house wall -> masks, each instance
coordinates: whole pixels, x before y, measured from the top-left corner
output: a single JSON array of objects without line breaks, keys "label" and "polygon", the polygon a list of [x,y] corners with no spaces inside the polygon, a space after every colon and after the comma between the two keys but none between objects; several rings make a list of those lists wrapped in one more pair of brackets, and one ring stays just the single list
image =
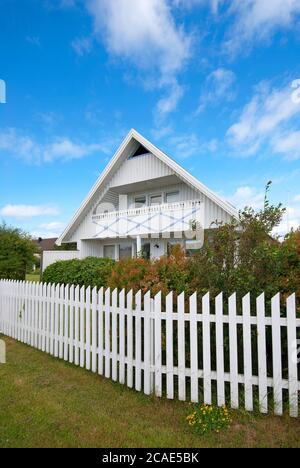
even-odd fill
[{"label": "house wall", "polygon": [[151,154],[125,160],[112,176],[106,186],[99,194],[95,202],[86,213],[82,220],[66,240],[69,242],[78,242],[82,239],[87,239],[93,236],[95,230],[95,226],[92,221],[92,216],[101,202],[100,212],[106,210],[110,211],[119,210],[124,210],[130,207],[134,200],[134,195],[156,193],[160,190],[165,192],[179,190],[180,201],[195,200],[200,200],[204,203],[205,217],[204,215],[205,222],[204,229],[209,228],[214,221],[225,222],[230,221],[231,216],[206,196],[186,183],[181,181],[177,176],[178,184],[163,186],[163,183],[160,189],[148,189],[144,191],[133,191],[128,194],[127,202],[123,199],[119,199],[118,188],[135,182],[148,181],[175,174],[167,165]]}]

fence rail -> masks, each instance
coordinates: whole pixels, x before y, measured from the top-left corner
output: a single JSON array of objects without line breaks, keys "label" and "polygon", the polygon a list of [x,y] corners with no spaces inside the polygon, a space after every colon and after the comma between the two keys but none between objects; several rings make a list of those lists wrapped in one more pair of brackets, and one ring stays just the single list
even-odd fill
[{"label": "fence rail", "polygon": [[0,280],[0,332],[17,340],[128,386],[149,395],[154,392],[159,397],[166,393],[168,399],[190,400],[194,402],[216,403],[220,406],[228,402],[233,409],[243,407],[251,412],[254,408],[257,393],[259,410],[266,414],[272,407],[277,415],[283,414],[284,401],[288,401],[290,416],[298,417],[300,383],[298,358],[300,330],[300,319],[296,317],[296,298],[294,294],[287,298],[283,313],[279,293],[272,298],[269,311],[263,294],[257,298],[254,307],[249,293],[244,297],[240,309],[235,293],[226,302],[221,294],[211,301],[209,293],[199,300],[196,293],[188,298],[182,293],[175,299],[172,292],[163,300],[160,292],[152,299],[149,292],[145,294],[113,290],[100,290],[70,285],[60,285]]}]

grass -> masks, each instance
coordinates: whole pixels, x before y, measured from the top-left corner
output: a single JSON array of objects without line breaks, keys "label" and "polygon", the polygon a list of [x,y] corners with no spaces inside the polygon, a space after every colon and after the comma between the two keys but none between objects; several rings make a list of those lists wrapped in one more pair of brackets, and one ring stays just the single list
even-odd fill
[{"label": "grass", "polygon": [[186,403],[149,397],[112,382],[92,373],[59,360],[25,345],[4,337],[7,347],[7,364],[0,366],[0,447],[155,447],[159,448],[206,447],[300,447],[300,419],[292,419],[287,415],[280,417],[251,414],[241,411],[233,412],[233,422],[230,428],[218,433],[212,433],[202,436],[192,433],[186,423],[185,417],[190,411],[190,406]]},{"label": "grass", "polygon": [[25,281],[38,282],[40,281],[40,273],[38,270],[37,272],[29,273],[27,273],[25,279],[27,280]]}]

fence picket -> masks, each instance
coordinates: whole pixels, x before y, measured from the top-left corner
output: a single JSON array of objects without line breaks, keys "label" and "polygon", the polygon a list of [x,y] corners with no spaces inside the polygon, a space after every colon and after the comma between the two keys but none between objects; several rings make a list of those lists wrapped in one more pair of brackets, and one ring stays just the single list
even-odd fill
[{"label": "fence picket", "polygon": [[249,411],[253,411],[253,399],[252,376],[252,360],[251,337],[251,328],[250,305],[250,294],[248,294],[242,298],[243,322],[243,346],[244,368],[244,382],[245,404],[245,409]]},{"label": "fence picket", "polygon": [[58,342],[59,326],[59,315],[60,295],[60,286],[61,285],[57,284],[55,290],[54,311],[54,356],[58,358],[58,352],[59,346]]},{"label": "fence picket", "polygon": [[189,298],[190,318],[190,351],[191,383],[191,402],[198,402],[198,341],[198,335],[197,330],[198,332],[197,311],[197,293],[195,293]]},{"label": "fence picket", "polygon": [[183,291],[177,298],[178,318],[178,392],[179,400],[186,401],[186,390],[185,367],[185,296]]},{"label": "fence picket", "polygon": [[230,368],[230,387],[231,403],[231,407],[235,409],[239,407],[238,377],[238,357],[237,340],[236,305],[236,295],[235,293],[229,297],[229,328]]},{"label": "fence picket", "polygon": [[225,391],[224,368],[224,335],[223,312],[223,293],[220,293],[215,299],[216,321],[216,356],[217,378],[217,400],[218,406],[223,406],[225,403]]},{"label": "fence picket", "polygon": [[80,308],[79,319],[80,317],[79,323],[80,339],[79,337],[80,343],[79,345],[80,349],[80,361],[79,365],[83,368],[85,364],[85,310],[85,298],[86,300],[85,291],[85,286],[83,285],[80,290]]},{"label": "fence picket", "polygon": [[96,373],[97,371],[97,295],[98,295],[97,291],[97,287],[94,287],[92,291],[92,328],[91,326],[92,334],[92,372]]},{"label": "fence picket", "polygon": [[257,299],[257,332],[258,354],[258,369],[259,391],[259,399],[260,411],[267,414],[268,408],[267,376],[266,357],[266,337],[265,314],[265,297],[263,292]]},{"label": "fence picket", "polygon": [[151,341],[151,336],[150,334],[151,326],[150,322],[151,320],[150,316],[151,312],[151,301],[150,292],[148,291],[144,297],[144,393],[148,396],[151,392]]},{"label": "fence picket", "polygon": [[138,291],[135,297],[135,302],[136,306],[135,313],[135,389],[140,392],[141,388],[141,291]]},{"label": "fence picket", "polygon": [[174,366],[173,359],[173,292],[170,292],[166,298],[166,355],[167,377],[167,399],[174,399],[174,378],[173,371],[174,373],[173,364]]},{"label": "fence picket", "polygon": [[86,322],[85,329],[85,339],[86,357],[86,361],[85,366],[87,370],[91,370],[91,290],[90,286],[86,289],[85,310],[85,318]]},{"label": "fence picket", "polygon": [[111,311],[112,309],[112,379],[113,381],[117,381],[117,304],[117,298],[118,293],[117,289],[114,289],[112,293],[112,306]]},{"label": "fence picket", "polygon": [[162,396],[162,375],[161,370],[162,362],[161,349],[162,345],[161,338],[161,292],[156,294],[154,301],[154,308],[155,330],[155,348],[154,346],[155,352],[155,395],[159,397]]},{"label": "fence picket", "polygon": [[74,298],[74,322],[75,320],[74,327],[74,361],[75,365],[79,366],[79,317],[80,297],[80,288],[78,284],[75,289]]},{"label": "fence picket", "polygon": [[280,314],[280,295],[278,294],[271,299],[272,322],[272,346],[273,368],[273,383],[274,405],[274,411],[276,415],[281,415],[283,410],[282,393],[282,373],[281,344],[281,337]]},{"label": "fence picket", "polygon": [[64,353],[63,357],[65,361],[68,361],[69,357],[69,316],[70,312],[69,308],[70,306],[69,291],[69,287],[68,283],[65,287],[65,292],[63,305],[64,311],[64,330],[63,337]]},{"label": "fence picket", "polygon": [[133,296],[133,292],[132,290],[128,292],[127,297],[127,386],[130,388],[134,387],[133,386],[133,323],[132,308]]},{"label": "fence picket", "polygon": [[72,284],[69,290],[69,362],[72,363],[74,362],[74,304],[75,306],[74,299],[74,292],[75,288]]},{"label": "fence picket", "polygon": [[124,289],[120,292],[119,297],[119,334],[120,332],[119,339],[119,357],[120,355],[119,362],[119,381],[122,385],[123,384],[125,383],[125,291]]},{"label": "fence picket", "polygon": [[110,289],[108,288],[105,292],[105,377],[110,377]]},{"label": "fence picket", "polygon": [[210,405],[212,400],[211,389],[211,350],[210,327],[210,296],[208,292],[202,299],[202,306],[203,334],[203,376],[204,398],[204,403]]},{"label": "fence picket", "polygon": [[289,408],[290,416],[294,417],[298,417],[298,375],[297,364],[298,358],[297,354],[298,348],[297,344],[296,321],[296,298],[295,293],[287,298],[287,326],[288,348],[288,371],[289,393]]},{"label": "fence picket", "polygon": [[98,373],[99,375],[103,375],[104,365],[103,367],[104,345],[103,320],[104,302],[104,289],[103,287],[99,290],[98,295]]}]

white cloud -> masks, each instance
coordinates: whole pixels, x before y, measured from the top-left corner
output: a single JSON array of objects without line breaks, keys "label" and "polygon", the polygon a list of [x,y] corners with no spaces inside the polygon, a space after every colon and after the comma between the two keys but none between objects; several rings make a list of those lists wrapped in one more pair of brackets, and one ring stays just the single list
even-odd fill
[{"label": "white cloud", "polygon": [[73,48],[77,55],[82,56],[86,54],[90,53],[90,52],[92,48],[92,39],[89,37],[80,37],[73,39],[73,41],[71,43],[72,48]]},{"label": "white cloud", "polygon": [[3,154],[8,153],[17,157],[29,163],[37,164],[53,162],[55,160],[69,161],[75,159],[79,159],[92,154],[96,152],[108,154],[111,149],[111,141],[107,139],[100,143],[89,143],[75,142],[68,138],[57,138],[53,141],[48,143],[42,144],[38,142],[30,136],[23,135],[20,131],[14,128],[7,128],[9,129],[0,130],[0,155]]},{"label": "white cloud", "polygon": [[280,236],[280,237],[284,237],[291,229],[297,230],[300,226],[300,207],[296,206],[291,206],[287,207],[286,212],[284,213],[282,221],[279,226],[278,226],[274,229],[274,233]]},{"label": "white cloud", "polygon": [[131,0],[129,4],[127,0],[90,0],[87,7],[93,16],[95,34],[103,40],[106,45],[108,51],[112,56],[121,58],[136,66],[138,70],[144,72],[143,76],[146,81],[154,83],[157,88],[172,88],[168,97],[161,100],[158,105],[158,111],[165,113],[171,112],[176,106],[184,91],[177,82],[177,75],[183,68],[190,55],[191,38],[185,32],[182,26],[176,24],[168,0]]},{"label": "white cloud", "polygon": [[20,205],[12,204],[8,204],[0,209],[0,214],[1,216],[17,218],[30,218],[47,215],[52,216],[59,214],[59,210],[55,207],[48,205],[26,205],[18,204]]},{"label": "white cloud", "polygon": [[201,141],[196,134],[192,133],[193,134],[185,134],[172,137],[168,140],[168,144],[174,149],[172,151],[175,156],[181,159],[188,158],[194,156],[199,156],[206,153],[212,153],[216,151],[218,146],[218,141],[214,139],[206,142]]},{"label": "white cloud", "polygon": [[[264,203],[265,192],[257,189],[258,188],[247,186],[241,186],[236,189],[235,194],[226,198],[238,209],[242,209],[247,206],[251,207],[256,210],[263,209]],[[279,226],[274,229],[273,234],[282,237],[289,232],[292,228],[297,229],[300,225],[300,205],[296,203],[300,201],[300,196],[296,196],[294,199],[294,203],[290,204],[286,209],[281,222]]]},{"label": "white cloud", "polygon": [[197,113],[202,112],[208,104],[213,104],[217,103],[221,100],[229,101],[233,100],[235,95],[232,87],[236,80],[235,74],[230,70],[223,68],[218,68],[208,75],[206,80],[205,89],[200,99],[200,103]]},{"label": "white cloud", "polygon": [[298,122],[294,120],[300,113],[300,103],[293,102],[291,86],[286,86],[279,88],[271,89],[268,84],[262,83],[256,90],[254,95],[242,111],[238,121],[228,129],[227,136],[229,143],[234,147],[243,155],[250,155],[255,153],[265,145],[271,150],[276,153],[281,153],[286,157],[295,159],[300,157],[300,153],[296,143],[299,142],[299,132],[293,128]]},{"label": "white cloud", "polygon": [[170,90],[168,95],[160,99],[157,104],[157,109],[159,116],[162,116],[171,112],[175,110],[178,104],[184,93],[184,91],[183,87],[178,84],[176,80],[175,80],[172,86],[170,86]]},{"label": "white cloud", "polygon": [[237,188],[235,192],[232,196],[228,197],[228,199],[236,208],[241,209],[245,208],[247,205],[255,209],[259,209],[263,208],[265,194],[253,187],[246,186],[242,186]]},{"label": "white cloud", "polygon": [[65,227],[65,223],[54,221],[55,222],[44,223],[39,226],[39,228],[43,229],[47,231],[62,231]]},{"label": "white cloud", "polygon": [[178,7],[187,8],[191,8],[195,6],[205,6],[209,5],[211,10],[214,14],[218,14],[219,6],[226,0],[173,0],[174,5]]},{"label": "white cloud", "polygon": [[245,47],[251,48],[255,42],[269,41],[278,30],[287,29],[299,24],[300,4],[299,0],[231,0],[227,2],[228,8],[227,13],[234,16],[234,25],[229,29],[225,46],[226,50],[232,55],[245,50]]}]

